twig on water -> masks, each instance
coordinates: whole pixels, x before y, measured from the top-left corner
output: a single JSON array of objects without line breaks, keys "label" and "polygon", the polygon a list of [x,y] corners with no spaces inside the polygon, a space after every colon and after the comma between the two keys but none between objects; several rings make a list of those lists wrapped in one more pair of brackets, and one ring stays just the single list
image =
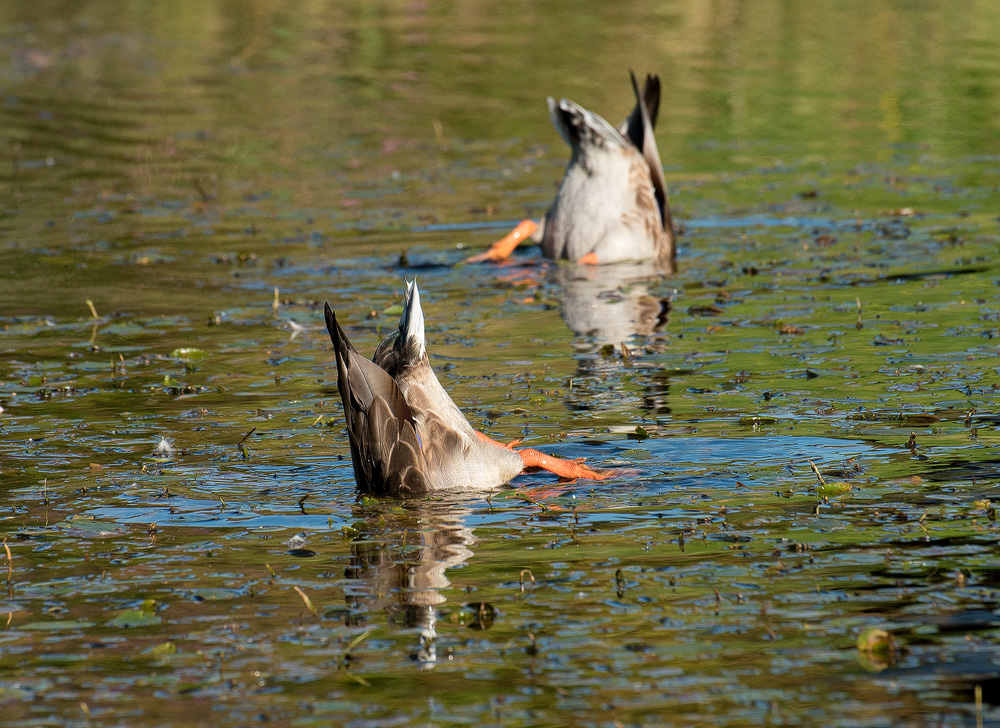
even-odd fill
[{"label": "twig on water", "polygon": [[826,482],[818,469],[812,461],[808,461],[809,465],[817,477],[820,483],[825,486]]},{"label": "twig on water", "polygon": [[250,436],[256,431],[256,427],[253,427],[237,444],[237,448],[243,445]]},{"label": "twig on water", "polygon": [[540,501],[525,493],[519,491],[515,492],[515,497],[516,497],[538,507],[544,511],[550,510],[550,507]]},{"label": "twig on water", "polygon": [[348,655],[355,647],[372,634],[373,630],[368,630],[352,639],[345,648],[342,654],[342,659]]},{"label": "twig on water", "polygon": [[316,617],[316,618],[321,620],[321,618],[308,595],[298,586],[293,586],[293,588],[299,595],[308,611]]},{"label": "twig on water", "polygon": [[447,150],[448,148],[443,129],[443,125],[439,119],[434,119],[432,122],[436,142],[440,150]]},{"label": "twig on water", "polygon": [[[346,670],[351,651],[371,634],[375,630],[369,630],[353,638],[344,649],[338,662],[338,669]],[[371,683],[363,678],[347,671],[347,676],[353,680],[366,687],[371,687]]]},{"label": "twig on water", "polygon": [[249,452],[245,444],[248,439],[253,435],[256,430],[255,426],[237,443],[236,448],[244,460],[249,459]]},{"label": "twig on water", "polygon": [[12,581],[12,555],[9,547],[7,543],[7,539],[8,538],[4,537],[3,542],[3,546],[6,553],[7,558],[8,562],[8,569],[7,582],[8,588]]},{"label": "twig on water", "polygon": [[524,591],[525,580],[524,579],[526,573],[530,579],[532,585],[534,586],[536,582],[532,572],[528,569],[521,569],[519,576],[520,590],[522,594]]}]

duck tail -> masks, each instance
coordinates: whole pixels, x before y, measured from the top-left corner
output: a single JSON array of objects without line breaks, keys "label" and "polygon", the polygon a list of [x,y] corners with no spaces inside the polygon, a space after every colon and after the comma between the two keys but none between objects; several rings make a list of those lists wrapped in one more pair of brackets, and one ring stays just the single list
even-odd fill
[{"label": "duck tail", "polygon": [[560,135],[575,154],[590,147],[618,147],[628,143],[620,132],[599,115],[587,110],[570,100],[563,98],[558,102],[550,96],[547,100],[552,123]]},{"label": "duck tail", "polygon": [[425,473],[426,467],[414,415],[398,385],[389,374],[357,352],[338,323],[335,313],[327,302],[324,308],[326,325],[334,347],[338,371],[338,388],[343,404],[356,482],[362,491],[395,496],[422,494],[429,489]]},{"label": "duck tail", "polygon": [[402,346],[408,360],[415,361],[424,357],[426,353],[425,338],[425,325],[420,300],[419,291],[415,280],[408,282],[404,297],[404,309],[399,324],[399,337],[397,341],[397,346]]},{"label": "duck tail", "polygon": [[338,371],[338,386],[349,420],[350,416],[351,399],[349,370],[350,366],[351,353],[358,353],[337,321],[336,314],[326,301],[324,305],[325,323],[333,345]]},{"label": "duck tail", "polygon": [[[660,82],[658,76],[648,75],[641,94],[634,74],[631,70],[629,74],[636,100],[636,106],[631,115],[623,124],[627,129],[627,136],[643,155],[650,169],[651,177],[664,231],[667,235],[669,247],[669,260],[673,260],[675,256],[675,240],[667,187],[659,154],[654,135],[655,119],[657,115],[660,97]],[[648,106],[652,101],[655,108]]]}]

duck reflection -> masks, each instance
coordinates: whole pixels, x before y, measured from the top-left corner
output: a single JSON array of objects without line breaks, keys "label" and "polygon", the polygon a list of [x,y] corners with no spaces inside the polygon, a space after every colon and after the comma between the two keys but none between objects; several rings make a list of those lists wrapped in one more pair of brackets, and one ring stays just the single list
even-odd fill
[{"label": "duck reflection", "polygon": [[[567,396],[567,404],[574,411],[604,410],[621,397],[601,387],[588,386],[588,382],[604,382],[620,373],[623,361],[629,366],[642,366],[641,359],[633,360],[631,348],[640,344],[646,349],[663,345],[654,336],[665,331],[669,323],[674,290],[664,291],[662,271],[651,261],[598,266],[560,265],[551,274],[560,291],[562,319],[578,338],[575,343],[577,370],[574,380],[580,385]],[[665,372],[647,369],[642,379],[645,384],[640,406],[645,410],[661,415],[670,415],[669,398],[670,376]]]},{"label": "duck reflection", "polygon": [[[389,623],[417,631],[419,642],[412,656],[422,669],[433,669],[437,659],[435,643],[438,609],[447,599],[441,592],[451,586],[445,571],[461,565],[474,555],[471,547],[475,541],[472,530],[464,524],[471,510],[457,504],[421,502],[400,502],[392,514],[381,509],[358,509],[357,516],[361,531],[352,544],[352,558],[345,575],[353,583],[344,591],[348,608],[347,625],[361,625],[378,612],[384,613]],[[492,624],[492,609],[485,605],[476,605],[472,614],[473,628],[478,620],[482,629]]]},{"label": "duck reflection", "polygon": [[568,265],[556,266],[553,275],[561,290],[561,315],[567,326],[579,336],[588,338],[597,348],[610,344],[616,347],[636,336],[647,336],[664,331],[669,320],[670,299],[653,293],[651,289],[662,279],[661,271],[652,261],[628,262],[598,266]]}]

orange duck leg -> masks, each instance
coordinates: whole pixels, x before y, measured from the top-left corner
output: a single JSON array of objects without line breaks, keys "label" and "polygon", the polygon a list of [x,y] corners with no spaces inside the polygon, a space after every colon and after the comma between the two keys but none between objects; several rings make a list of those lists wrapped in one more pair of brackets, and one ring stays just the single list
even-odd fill
[{"label": "orange duck leg", "polygon": [[[594,480],[603,480],[613,476],[616,471],[597,471],[583,464],[583,459],[564,459],[549,455],[530,448],[515,451],[521,458],[526,469],[534,467],[539,468],[571,480],[580,478]],[[477,436],[483,441],[507,449],[512,449],[522,441],[517,440],[507,445],[498,442],[483,433],[476,431]]]},{"label": "orange duck leg", "polygon": [[524,239],[528,238],[538,229],[538,224],[534,220],[526,219],[520,223],[502,239],[492,244],[487,251],[466,258],[464,262],[501,262],[507,259]]}]

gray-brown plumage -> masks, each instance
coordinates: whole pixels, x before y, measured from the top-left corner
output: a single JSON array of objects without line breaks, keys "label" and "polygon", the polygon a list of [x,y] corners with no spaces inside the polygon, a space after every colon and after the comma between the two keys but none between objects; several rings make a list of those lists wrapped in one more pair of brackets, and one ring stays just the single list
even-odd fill
[{"label": "gray-brown plumage", "polygon": [[551,96],[548,101],[552,122],[573,152],[555,200],[535,235],[547,257],[564,258],[577,262],[592,254],[587,262],[612,263],[627,260],[654,260],[669,273],[673,271],[675,243],[666,184],[654,136],[660,100],[660,82],[657,76],[647,75],[641,95],[634,74],[629,73],[637,104],[629,117],[616,129],[601,117],[566,99],[556,102]]},{"label": "gray-brown plumage", "polygon": [[426,354],[423,316],[416,282],[408,283],[399,327],[380,343],[371,362],[360,355],[349,341],[328,303],[325,307],[326,323],[332,340],[338,367],[338,387],[343,403],[357,485],[363,491],[380,495],[401,496],[419,495],[438,488],[496,488],[520,473],[525,465],[517,452],[481,439],[436,378]]}]

